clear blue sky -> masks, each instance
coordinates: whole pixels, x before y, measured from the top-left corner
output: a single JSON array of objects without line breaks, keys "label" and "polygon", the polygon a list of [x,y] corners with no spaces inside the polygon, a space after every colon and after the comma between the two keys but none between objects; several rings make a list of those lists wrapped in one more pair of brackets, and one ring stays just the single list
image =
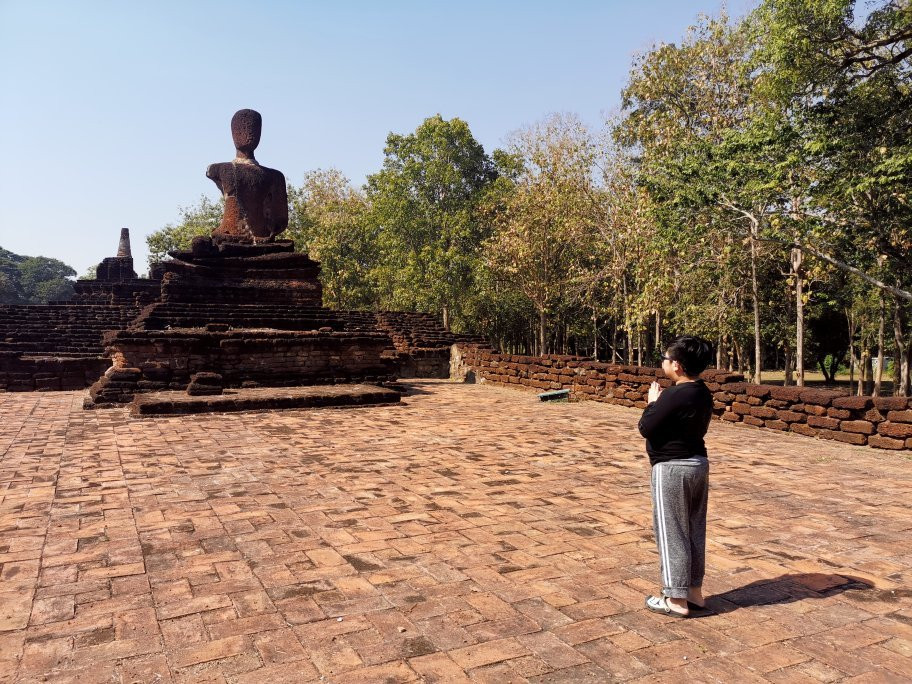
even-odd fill
[{"label": "clear blue sky", "polygon": [[[336,167],[358,185],[381,166],[387,133],[408,133],[433,114],[463,118],[488,152],[499,146],[511,132],[555,112],[576,112],[588,125],[599,126],[604,113],[617,109],[633,56],[658,42],[677,42],[700,13],[718,14],[721,0],[464,1],[460,3],[421,1],[278,2],[189,1],[121,2],[0,0],[0,128],[5,159],[0,168],[0,246],[19,254],[54,256],[81,272],[115,252],[120,227],[130,227],[137,271],[146,270],[145,235],[178,218],[178,207],[195,203],[202,193],[217,199],[218,189],[203,175],[207,164],[234,158],[228,122],[237,109],[248,107],[262,112],[265,127],[256,158],[298,184],[309,169]],[[754,4],[750,0],[729,0],[728,11],[738,17]]]}]

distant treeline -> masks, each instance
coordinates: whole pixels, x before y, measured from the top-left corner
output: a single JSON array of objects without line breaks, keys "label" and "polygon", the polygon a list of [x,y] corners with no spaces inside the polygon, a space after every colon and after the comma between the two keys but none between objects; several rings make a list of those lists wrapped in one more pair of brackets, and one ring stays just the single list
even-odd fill
[{"label": "distant treeline", "polygon": [[[484,334],[503,350],[524,353],[570,352],[630,363],[655,362],[668,339],[687,330],[715,341],[718,366],[740,370],[759,383],[764,367],[786,368],[786,381],[802,383],[804,367],[819,367],[830,378],[841,363],[851,365],[860,391],[878,392],[883,368],[892,368],[895,391],[909,394],[912,334],[912,3],[902,0],[866,3],[857,14],[853,0],[765,0],[742,20],[703,17],[674,44],[658,45],[634,59],[618,114],[593,131],[572,114],[555,115],[515,133],[504,149],[486,153],[463,120],[430,116],[413,133],[388,135],[383,166],[359,189],[334,169],[309,172],[300,186],[290,186],[291,220],[288,236],[322,263],[326,305],[341,308],[416,309],[438,312],[455,330]],[[211,230],[221,216],[221,206],[204,199],[148,239],[153,260]]]},{"label": "distant treeline", "polygon": [[76,275],[76,271],[61,261],[52,258],[23,256],[11,252],[0,247],[0,304],[42,304],[52,301],[69,299],[73,294],[73,287],[70,279]]}]

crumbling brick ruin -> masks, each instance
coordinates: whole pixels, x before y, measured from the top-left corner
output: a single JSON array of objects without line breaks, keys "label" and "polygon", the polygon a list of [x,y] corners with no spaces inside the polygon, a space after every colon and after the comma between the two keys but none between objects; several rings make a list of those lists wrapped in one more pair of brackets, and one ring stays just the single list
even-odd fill
[{"label": "crumbling brick ruin", "polygon": [[[127,229],[122,229],[116,256],[103,259],[96,269],[96,279],[75,282],[73,300],[42,306],[0,306],[0,391],[72,390],[90,387],[86,408],[130,402],[139,394],[187,389],[193,376],[203,373],[220,379],[220,387],[244,388],[367,383],[390,384],[400,377],[448,377],[451,346],[457,341],[480,341],[447,332],[433,315],[418,313],[334,311],[323,308],[319,264],[295,250],[292,241],[275,239],[287,226],[287,204],[282,173],[260,166],[253,156],[260,134],[261,116],[251,110],[240,110],[231,121],[237,155],[234,161],[211,165],[206,173],[226,196],[226,215],[211,237],[197,237],[189,250],[170,252],[171,259],[153,267],[149,280],[136,277]],[[360,400],[377,393],[365,389]]]},{"label": "crumbling brick ruin", "polygon": [[102,337],[105,331],[125,328],[139,313],[143,306],[159,297],[160,283],[136,277],[129,251],[129,232],[122,228],[118,256],[105,259],[98,267],[96,279],[76,281],[73,286],[75,294],[71,300],[43,305],[14,305],[0,306],[0,390],[21,391],[72,390],[86,388],[110,366],[110,359],[105,358]]},{"label": "crumbling brick ruin", "polygon": [[[87,389],[112,367],[111,344],[130,349],[134,359],[122,368],[146,368],[142,375],[127,370],[109,371],[106,395],[126,400],[134,393],[124,391],[128,386],[145,391],[186,387],[194,367],[188,362],[192,356],[201,368],[217,355],[223,358],[219,366],[230,384],[285,386],[303,382],[386,381],[401,377],[449,377],[450,346],[458,341],[479,342],[479,338],[456,335],[446,330],[433,314],[406,312],[332,311],[318,305],[318,280],[297,305],[269,300],[268,292],[258,291],[257,301],[244,300],[243,289],[222,288],[214,302],[212,294],[220,289],[211,282],[194,282],[171,277],[163,284],[164,268],[158,268],[158,279],[137,278],[128,254],[104,259],[97,270],[98,278],[74,282],[75,295],[71,300],[44,305],[0,305],[0,391],[42,391]],[[154,358],[156,345],[167,339],[175,353],[173,371]],[[352,358],[345,374],[332,359],[343,356]],[[243,359],[257,356],[257,367],[243,370]],[[124,228],[119,246],[129,248],[129,237]],[[310,261],[311,276],[316,280],[319,266]],[[199,335],[201,329],[208,332],[205,342]],[[261,330],[255,337],[242,331]]]}]

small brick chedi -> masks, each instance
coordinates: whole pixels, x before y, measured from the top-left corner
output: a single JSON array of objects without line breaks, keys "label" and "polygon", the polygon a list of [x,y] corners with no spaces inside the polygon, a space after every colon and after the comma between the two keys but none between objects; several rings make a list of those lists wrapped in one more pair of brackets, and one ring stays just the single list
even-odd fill
[{"label": "small brick chedi", "polygon": [[218,376],[224,389],[370,383],[384,385],[404,376],[448,377],[451,344],[474,339],[451,334],[429,313],[339,311],[323,308],[319,264],[295,249],[292,241],[277,239],[288,225],[288,207],[283,173],[261,166],[253,156],[261,134],[261,116],[249,108],[236,113],[230,123],[237,154],[234,161],[209,165],[207,173],[226,197],[222,223],[209,236],[196,238],[189,249],[169,253],[170,259],[153,266],[149,279],[136,277],[126,228],[122,230],[117,254],[99,263],[96,279],[75,282],[73,299],[44,306],[0,306],[0,391],[67,390],[91,386],[84,406],[94,408],[131,402],[137,394],[188,389],[194,377],[194,394],[201,378]]}]

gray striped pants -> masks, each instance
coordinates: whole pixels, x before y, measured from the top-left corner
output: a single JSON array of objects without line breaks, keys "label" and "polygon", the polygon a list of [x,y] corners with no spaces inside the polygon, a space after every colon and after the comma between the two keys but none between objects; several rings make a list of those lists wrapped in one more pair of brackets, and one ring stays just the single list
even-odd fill
[{"label": "gray striped pants", "polygon": [[651,485],[654,529],[660,560],[660,569],[664,595],[673,598],[687,598],[689,586],[702,586],[705,569],[705,547],[709,465],[706,456],[695,456],[687,459],[679,459],[658,463],[652,467]]}]

